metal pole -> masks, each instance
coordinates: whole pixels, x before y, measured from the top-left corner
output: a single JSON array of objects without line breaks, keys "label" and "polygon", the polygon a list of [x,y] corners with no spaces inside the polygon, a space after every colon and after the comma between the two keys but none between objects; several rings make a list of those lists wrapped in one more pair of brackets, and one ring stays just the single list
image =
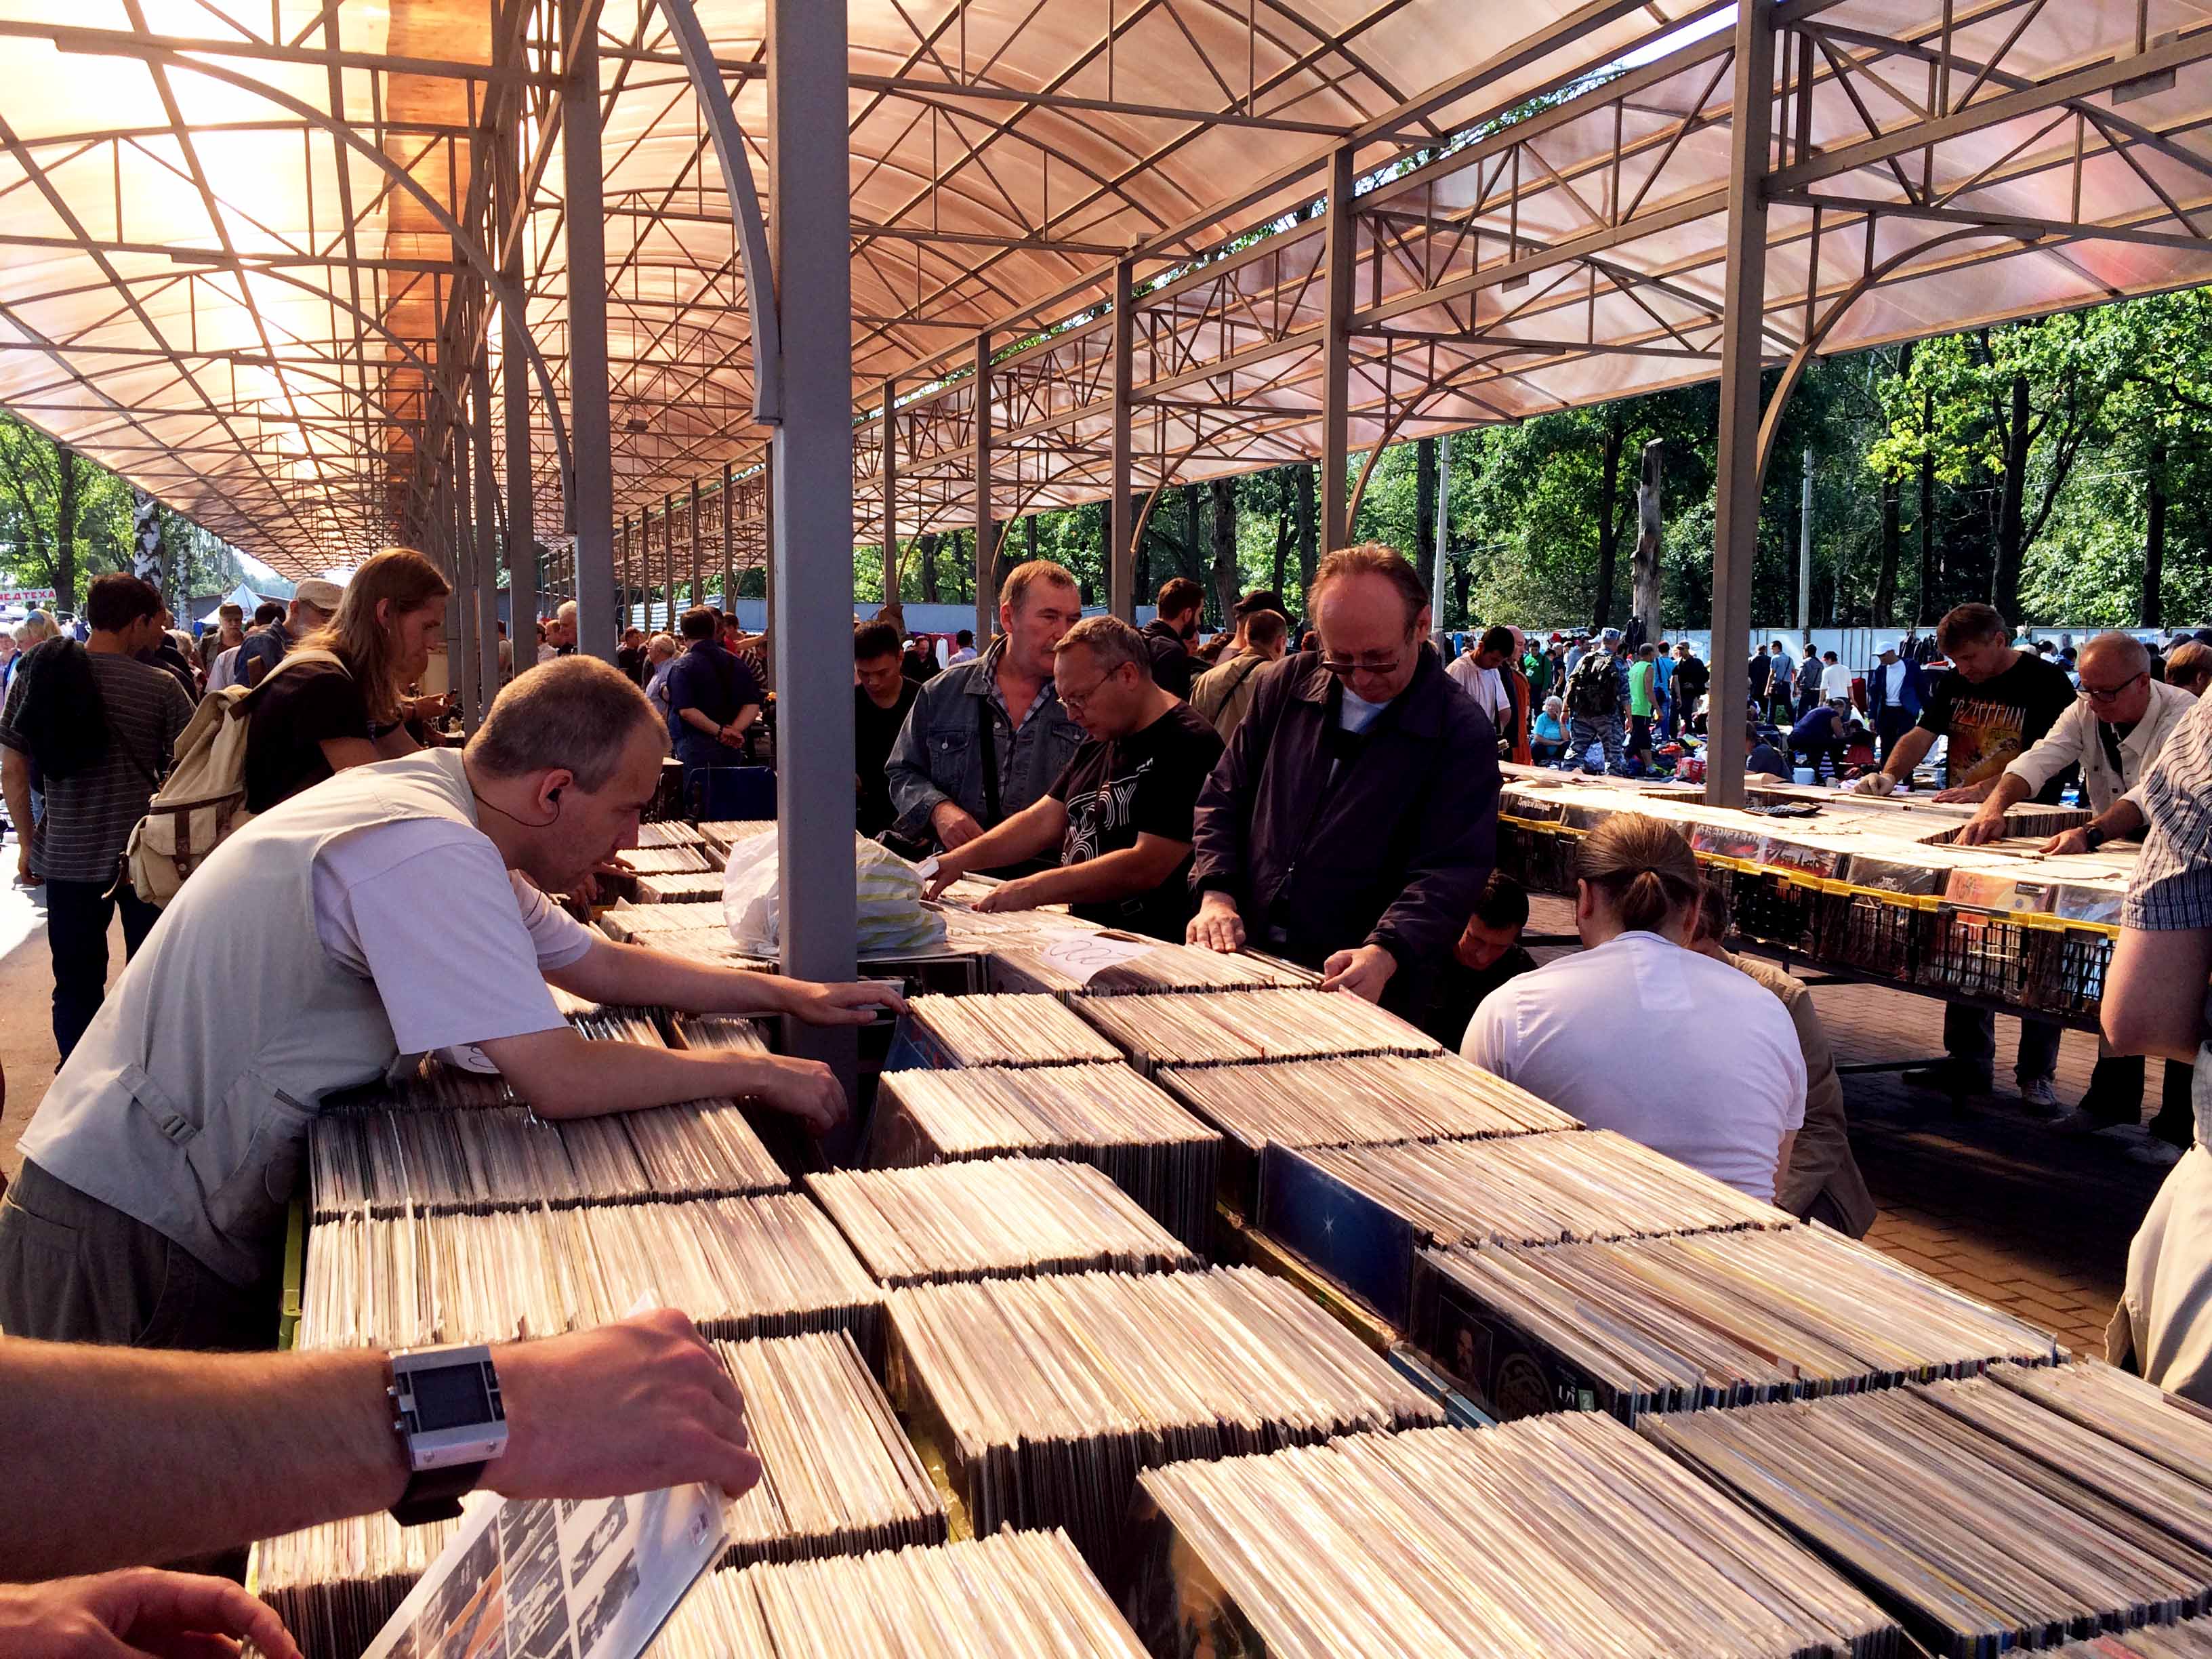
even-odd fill
[{"label": "metal pole", "polygon": [[721,602],[726,617],[735,617],[734,534],[735,522],[733,464],[726,461],[722,469],[720,495],[722,565]]},{"label": "metal pole", "polygon": [[561,0],[560,15],[565,59],[561,89],[568,319],[568,335],[574,544],[571,574],[579,620],[578,651],[612,662],[617,641],[612,551],[613,510],[599,64],[595,5],[589,0]]},{"label": "metal pole", "polygon": [[1354,271],[1354,222],[1352,216],[1353,150],[1347,143],[1333,153],[1327,208],[1324,337],[1320,541],[1322,554],[1345,545],[1349,538],[1346,467],[1348,459],[1350,328]]},{"label": "metal pole", "polygon": [[1767,216],[1762,185],[1770,161],[1774,45],[1767,7],[1741,6],[1735,24],[1730,170],[1723,305],[1706,799],[1714,805],[1741,808],[1746,799],[1742,729],[1747,712],[1752,587],[1756,557],[1759,501],[1759,442],[1764,284]]},{"label": "metal pole", "polygon": [[991,420],[992,374],[990,336],[986,333],[976,336],[974,373],[975,441],[975,594],[976,649],[980,652],[989,645],[997,616],[995,546],[992,514],[993,435]]},{"label": "metal pole", "polygon": [[[778,711],[778,791],[782,968],[792,977],[836,981],[856,972],[857,909],[854,867],[854,754],[849,644],[852,620],[850,550],[854,545],[848,103],[846,8],[814,0],[769,0],[767,39],[775,295],[751,294],[752,306],[778,303],[783,356],[784,422],[772,437],[774,521],[772,623]],[[850,1091],[856,1085],[856,1042],[851,1028],[811,1028],[787,1021],[789,1048],[832,1065]]]},{"label": "metal pole", "polygon": [[453,528],[454,573],[453,604],[458,606],[460,626],[459,639],[448,638],[448,672],[454,684],[465,726],[472,730],[481,719],[481,697],[477,681],[478,615],[476,601],[479,563],[477,538],[471,520],[470,493],[472,471],[469,435],[465,427],[457,422],[448,428],[447,460],[451,470],[450,507]]},{"label": "metal pole", "polygon": [[701,487],[696,477],[690,485],[690,605],[696,606],[704,604],[703,568],[700,518]]},{"label": "metal pole", "polygon": [[1113,296],[1112,479],[1108,515],[1109,531],[1108,564],[1109,610],[1125,621],[1133,621],[1133,609],[1139,598],[1134,592],[1134,503],[1133,498],[1133,358],[1134,334],[1132,262],[1121,259],[1115,267]]},{"label": "metal pole", "polygon": [[672,492],[664,493],[660,520],[663,559],[664,584],[663,595],[665,631],[673,635],[678,631],[677,575]]},{"label": "metal pole", "polygon": [[474,605],[477,619],[477,670],[479,678],[479,724],[496,696],[501,684],[497,653],[498,488],[494,453],[490,387],[488,307],[479,322],[471,380],[477,510]]},{"label": "metal pole", "polygon": [[882,550],[884,601],[886,607],[899,608],[899,544],[897,532],[897,416],[895,382],[887,380],[882,383],[883,416],[879,470],[882,500]]},{"label": "metal pole", "polygon": [[535,643],[534,623],[538,610],[541,580],[534,532],[535,501],[531,465],[531,425],[527,362],[519,339],[523,323],[517,307],[502,307],[502,398],[504,405],[505,483],[507,502],[507,564],[509,586],[509,631],[518,671],[533,664]]},{"label": "metal pole", "polygon": [[1802,451],[1800,538],[1797,593],[1797,624],[1801,635],[1808,632],[1811,626],[1811,593],[1813,574],[1814,500],[1813,471],[1814,453],[1808,445]]},{"label": "metal pole", "polygon": [[1448,551],[1449,471],[1451,444],[1449,433],[1437,437],[1437,480],[1433,544],[1435,551],[1431,599],[1431,630],[1442,631],[1445,626],[1449,564]]}]

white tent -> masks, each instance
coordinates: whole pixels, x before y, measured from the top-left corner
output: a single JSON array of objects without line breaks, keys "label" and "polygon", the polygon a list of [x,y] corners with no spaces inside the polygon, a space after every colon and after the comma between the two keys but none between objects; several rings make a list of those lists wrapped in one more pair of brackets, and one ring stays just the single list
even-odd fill
[{"label": "white tent", "polygon": [[204,617],[198,620],[203,626],[216,626],[219,617],[221,604],[233,604],[240,605],[245,621],[250,625],[254,611],[262,602],[260,596],[246,584],[241,582]]}]

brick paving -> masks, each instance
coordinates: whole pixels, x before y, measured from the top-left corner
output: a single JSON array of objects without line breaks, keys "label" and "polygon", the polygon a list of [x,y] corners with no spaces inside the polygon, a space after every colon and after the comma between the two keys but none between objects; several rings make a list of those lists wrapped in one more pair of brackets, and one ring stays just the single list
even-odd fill
[{"label": "brick paving", "polygon": [[[2101,1355],[2104,1327],[2121,1286],[2128,1243],[2166,1172],[2128,1156],[2142,1132],[2125,1130],[2086,1137],[2063,1135],[2021,1112],[2010,1081],[2018,1022],[2001,1016],[1997,1023],[1997,1093],[1969,1100],[1960,1109],[1905,1086],[1894,1072],[1844,1076],[1855,1152],[1881,1210],[1867,1241],[1911,1266],[2048,1330],[2075,1351]],[[1829,983],[1813,991],[1841,1065],[1938,1055],[1943,1006],[1936,1000],[1875,986]],[[2056,1085],[2062,1103],[2070,1108],[2085,1091],[2097,1051],[2092,1035],[2069,1030],[2063,1040]],[[1542,932],[1571,932],[1571,909],[1563,899],[1534,896],[1531,927]],[[2148,1110],[2156,1109],[2158,1066],[2151,1065]],[[1655,1064],[1663,1066],[1663,1042],[1653,1042]]]}]

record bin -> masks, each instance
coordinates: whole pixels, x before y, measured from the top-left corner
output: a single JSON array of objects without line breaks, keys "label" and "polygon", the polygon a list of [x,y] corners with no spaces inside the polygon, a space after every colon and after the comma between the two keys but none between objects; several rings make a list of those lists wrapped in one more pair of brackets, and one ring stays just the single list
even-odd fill
[{"label": "record bin", "polygon": [[1327,1171],[1296,1149],[1271,1143],[1261,1152],[1255,1225],[1270,1240],[1292,1251],[1401,1331],[1409,1326],[1413,1258],[1424,1237],[1414,1223]]}]

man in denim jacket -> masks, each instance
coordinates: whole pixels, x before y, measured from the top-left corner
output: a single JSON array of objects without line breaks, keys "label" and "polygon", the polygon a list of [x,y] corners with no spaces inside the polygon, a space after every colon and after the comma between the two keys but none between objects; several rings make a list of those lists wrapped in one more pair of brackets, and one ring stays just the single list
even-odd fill
[{"label": "man in denim jacket", "polygon": [[923,685],[887,763],[889,784],[901,836],[953,850],[1042,798],[1086,735],[1058,702],[1052,679],[1054,646],[1081,616],[1081,595],[1074,576],[1056,563],[1036,559],[1015,568],[1002,585],[999,609],[1001,634],[979,659],[949,667]]}]

